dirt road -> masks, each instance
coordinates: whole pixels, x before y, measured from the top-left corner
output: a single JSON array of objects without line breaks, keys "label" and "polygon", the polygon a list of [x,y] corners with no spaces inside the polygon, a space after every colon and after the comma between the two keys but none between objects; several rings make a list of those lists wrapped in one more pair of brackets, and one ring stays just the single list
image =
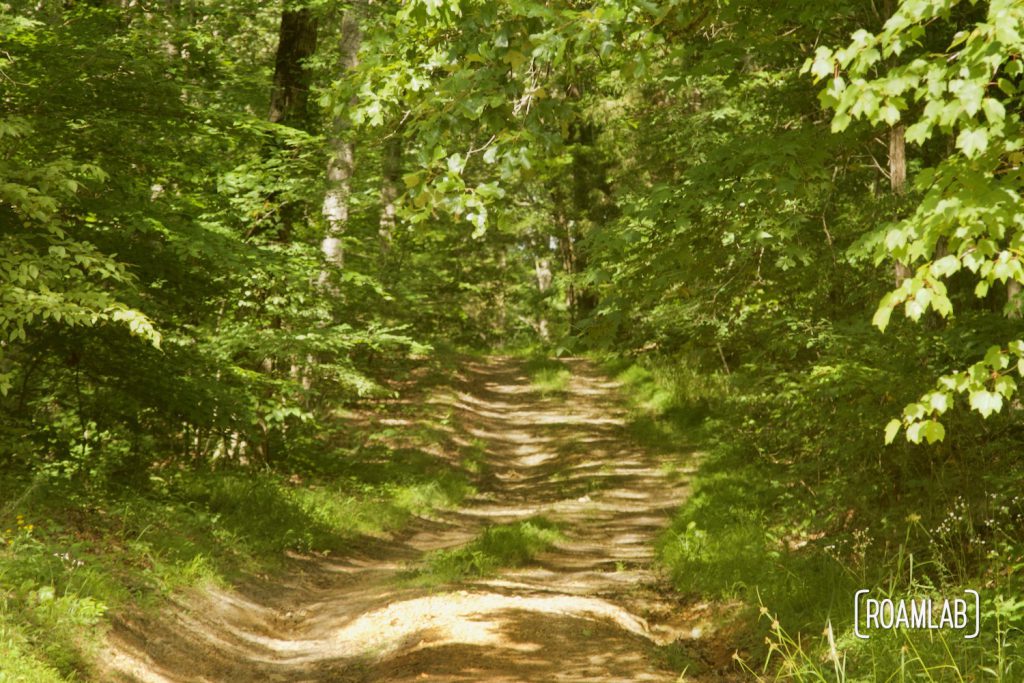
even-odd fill
[{"label": "dirt road", "polygon": [[[462,380],[447,400],[461,433],[481,445],[490,476],[463,508],[417,522],[398,539],[365,544],[344,558],[296,560],[295,574],[235,591],[209,590],[181,597],[162,619],[122,625],[113,632],[107,660],[113,677],[144,682],[233,681],[325,682],[330,681],[466,681],[494,683],[520,681],[694,681],[693,670],[702,671],[699,680],[721,680],[706,642],[694,606],[683,604],[652,568],[653,542],[687,493],[685,453],[654,453],[629,438],[622,396],[615,385],[585,360],[567,360],[573,378],[563,396],[544,398],[531,384],[521,361],[504,357],[467,363]],[[488,525],[526,519],[539,514],[562,525],[564,538],[530,565],[443,587],[415,587],[402,578],[425,552],[466,544]],[[679,665],[693,657],[690,677],[680,677]]]}]

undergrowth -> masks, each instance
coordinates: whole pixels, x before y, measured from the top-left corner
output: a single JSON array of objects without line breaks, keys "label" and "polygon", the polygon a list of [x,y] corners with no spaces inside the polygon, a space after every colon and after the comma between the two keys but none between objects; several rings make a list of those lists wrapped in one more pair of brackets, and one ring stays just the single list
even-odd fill
[{"label": "undergrowth", "polygon": [[[1017,646],[1024,620],[1018,575],[1024,564],[1024,499],[1011,487],[1021,469],[1012,457],[1014,432],[1010,422],[972,431],[967,420],[955,430],[959,438],[942,446],[896,446],[883,450],[880,430],[891,412],[905,401],[888,382],[888,364],[900,362],[850,350],[845,358],[825,358],[799,371],[707,372],[689,357],[608,361],[605,368],[624,384],[632,406],[631,430],[650,448],[675,448],[683,461],[694,458],[684,446],[700,446],[692,493],[658,543],[658,556],[680,591],[695,598],[741,603],[736,615],[746,629],[735,640],[735,672],[763,681],[944,681],[1024,679],[1024,655]],[[854,637],[853,599],[858,588],[872,589],[872,598],[961,597],[967,587],[982,593],[981,636],[967,641],[960,632],[908,630],[878,632],[867,641]]]},{"label": "undergrowth", "polygon": [[[226,585],[287,568],[287,553],[320,554],[342,551],[358,536],[395,531],[414,516],[429,516],[433,510],[454,506],[474,491],[471,481],[481,454],[469,447],[460,467],[427,451],[445,435],[412,427],[399,436],[386,429],[371,430],[346,421],[339,430],[348,439],[342,443],[326,428],[327,437],[297,444],[288,461],[276,463],[276,470],[237,463],[191,467],[179,464],[155,465],[123,486],[116,479],[84,480],[16,469],[0,472],[0,656],[0,681],[43,683],[97,678],[94,656],[110,615],[124,609],[155,610],[176,590],[209,583]],[[437,406],[425,403],[406,410],[409,417],[435,424]]]}]

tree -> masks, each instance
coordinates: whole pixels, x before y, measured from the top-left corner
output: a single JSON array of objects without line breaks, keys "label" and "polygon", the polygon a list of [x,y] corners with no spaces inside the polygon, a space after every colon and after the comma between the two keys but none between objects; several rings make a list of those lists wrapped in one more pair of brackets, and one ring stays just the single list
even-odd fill
[{"label": "tree", "polygon": [[[946,281],[962,270],[976,277],[975,295],[984,298],[993,284],[1024,281],[1017,245],[1024,237],[1017,211],[1020,178],[1016,161],[1017,150],[1023,142],[1017,105],[1020,95],[1014,79],[1020,74],[1021,26],[1024,10],[1017,3],[997,1],[986,3],[983,15],[970,10],[960,12],[953,2],[903,1],[879,33],[858,30],[849,46],[837,50],[821,47],[807,67],[818,79],[832,77],[822,101],[834,108],[833,130],[844,130],[854,118],[892,125],[907,119],[906,141],[923,146],[934,137],[948,137],[953,150],[919,173],[914,187],[921,195],[913,214],[876,234],[878,259],[890,256],[912,267],[914,272],[881,300],[874,321],[884,331],[894,309],[902,304],[905,316],[917,322],[929,309],[948,319],[955,310]],[[934,389],[906,407],[901,418],[892,420],[885,434],[889,442],[903,426],[910,441],[941,441],[946,431],[937,419],[948,411],[956,394],[967,394],[971,408],[986,416],[999,411],[1018,389],[1011,373],[1024,352],[1024,342],[1017,340],[993,344],[983,358],[966,369],[941,376]],[[870,75],[882,60],[891,57],[900,61],[874,77]],[[926,51],[914,48],[926,41],[948,45],[945,49]]]},{"label": "tree", "polygon": [[268,117],[271,122],[308,130],[310,123],[309,98],[310,84],[310,70],[307,65],[308,60],[315,54],[317,38],[317,21],[311,9],[306,7],[288,9],[287,5],[281,13],[278,41]]},{"label": "tree", "polygon": [[[325,235],[321,243],[321,252],[328,266],[338,270],[342,268],[344,260],[342,239],[349,217],[349,203],[350,185],[355,163],[354,144],[348,137],[349,129],[348,100],[334,102],[331,131],[329,135],[330,155],[327,170],[327,189],[324,196],[322,212],[327,224]],[[348,10],[343,16],[340,30],[338,72],[342,79],[357,65],[359,49],[362,39],[358,18],[354,10]],[[325,286],[330,277],[329,270],[323,270],[320,275],[320,284]]]}]

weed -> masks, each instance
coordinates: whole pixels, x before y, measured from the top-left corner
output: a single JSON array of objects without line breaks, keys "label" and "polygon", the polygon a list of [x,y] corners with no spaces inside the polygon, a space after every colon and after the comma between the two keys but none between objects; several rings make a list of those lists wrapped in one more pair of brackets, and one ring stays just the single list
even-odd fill
[{"label": "weed", "polygon": [[517,523],[490,526],[471,542],[457,548],[431,552],[424,558],[424,566],[410,573],[409,580],[416,585],[435,585],[454,582],[469,577],[480,577],[488,575],[503,567],[520,566],[529,562],[539,554],[553,545],[562,537],[557,525],[543,517],[534,517]]},{"label": "weed", "polygon": [[533,374],[531,377],[533,387],[545,396],[563,395],[567,393],[571,377],[571,372],[567,369],[560,369],[558,370],[541,370]]}]

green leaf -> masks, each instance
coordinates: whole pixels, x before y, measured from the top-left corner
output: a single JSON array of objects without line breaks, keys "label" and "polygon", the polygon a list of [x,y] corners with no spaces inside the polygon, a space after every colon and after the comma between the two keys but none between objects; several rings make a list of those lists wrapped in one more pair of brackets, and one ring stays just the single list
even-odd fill
[{"label": "green leaf", "polygon": [[890,126],[894,125],[899,121],[901,116],[898,108],[890,104],[886,104],[881,110],[881,117],[884,122]]},{"label": "green leaf", "polygon": [[907,142],[915,144],[923,144],[931,135],[933,125],[931,121],[927,120],[921,120],[916,123],[908,127],[905,132],[905,138]]},{"label": "green leaf", "polygon": [[906,436],[907,440],[915,444],[921,443],[922,435],[921,433],[924,423],[920,422],[916,422],[907,427]]},{"label": "green leaf", "polygon": [[943,257],[933,262],[930,267],[931,273],[936,277],[947,277],[960,269],[961,263],[957,256],[951,254]]},{"label": "green leaf", "polygon": [[993,124],[1000,123],[1005,119],[1006,113],[1004,105],[999,101],[993,98],[985,98],[982,104],[987,120]]},{"label": "green leaf", "polygon": [[946,393],[939,391],[931,393],[928,398],[929,407],[934,411],[940,414],[946,413],[950,403],[950,396]]},{"label": "green leaf", "polygon": [[963,151],[968,158],[973,158],[985,152],[988,147],[988,133],[986,129],[982,128],[964,129],[957,138],[956,146]]},{"label": "green leaf", "polygon": [[907,420],[914,421],[922,419],[928,414],[928,408],[921,403],[910,403],[904,409],[904,416]]},{"label": "green leaf", "polygon": [[932,420],[923,423],[920,432],[926,441],[930,444],[943,441],[945,434],[945,430],[943,425],[937,421]]},{"label": "green leaf", "polygon": [[986,351],[983,362],[991,368],[995,370],[1006,368],[1009,362],[1008,358],[999,345],[991,345]]},{"label": "green leaf", "polygon": [[832,132],[836,133],[844,131],[849,125],[851,121],[851,117],[845,113],[837,113],[832,120],[831,127]]},{"label": "green leaf", "polygon": [[995,380],[993,387],[998,393],[1007,398],[1010,398],[1016,390],[1017,386],[1015,381],[1009,375],[1003,375]]},{"label": "green leaf", "polygon": [[877,327],[880,331],[884,332],[889,323],[894,306],[893,297],[890,293],[884,297],[880,303],[878,308],[875,313],[872,320],[872,324]]},{"label": "green leaf", "polygon": [[978,411],[985,419],[994,412],[998,412],[1002,409],[1003,399],[1000,394],[983,390],[978,390],[970,393],[969,401],[971,408]]},{"label": "green leaf", "polygon": [[893,418],[885,427],[885,444],[888,445],[893,442],[902,425],[901,420]]}]

